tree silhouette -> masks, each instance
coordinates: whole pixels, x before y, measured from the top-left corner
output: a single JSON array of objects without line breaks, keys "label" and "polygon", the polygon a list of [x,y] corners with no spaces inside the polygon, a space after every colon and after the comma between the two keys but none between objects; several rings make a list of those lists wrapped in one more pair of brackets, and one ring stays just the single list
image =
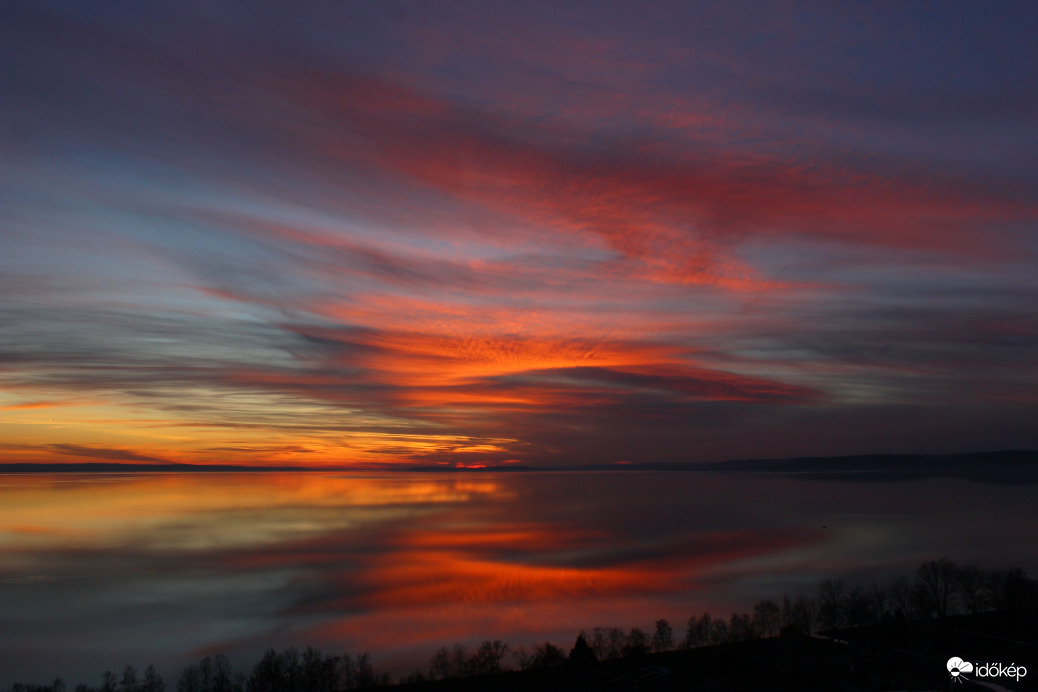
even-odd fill
[{"label": "tree silhouette", "polygon": [[[695,623],[694,638],[694,646],[702,646],[711,644],[712,620],[712,615],[708,612],[704,612]],[[688,624],[690,628],[694,625],[691,617]],[[685,638],[689,637],[688,631]]]},{"label": "tree silhouette", "polygon": [[532,667],[537,668],[544,668],[556,666],[565,663],[566,657],[562,649],[548,642],[535,648]]},{"label": "tree silhouette", "polygon": [[138,692],[139,682],[137,676],[137,670],[130,665],[127,665],[123,671],[119,687],[120,692]]},{"label": "tree silhouette", "polygon": [[846,596],[847,588],[843,579],[826,579],[818,586],[818,615],[819,623],[822,629],[837,629],[846,625]]},{"label": "tree silhouette", "polygon": [[907,618],[911,615],[913,610],[912,597],[912,587],[908,577],[901,575],[889,583],[887,587],[888,598],[890,607],[895,618]]},{"label": "tree silhouette", "polygon": [[772,600],[769,599],[756,603],[753,608],[753,628],[763,637],[770,637],[777,633],[781,619],[782,609]]},{"label": "tree silhouette", "polygon": [[467,649],[462,643],[455,643],[450,652],[451,672],[451,677],[461,677],[468,674],[468,654]]},{"label": "tree silhouette", "polygon": [[597,658],[594,652],[587,642],[583,634],[579,634],[574,646],[571,650],[568,659],[570,664],[579,668],[585,668],[597,663]]},{"label": "tree silhouette", "polygon": [[729,631],[728,624],[723,620],[718,618],[712,620],[710,623],[710,627],[709,642],[712,644],[722,644],[729,640]]},{"label": "tree silhouette", "polygon": [[450,652],[447,647],[439,647],[430,660],[429,677],[433,680],[440,680],[452,677],[453,673],[451,662]]},{"label": "tree silhouette", "polygon": [[356,687],[358,676],[357,664],[354,660],[352,655],[348,653],[344,653],[339,662],[340,668],[339,678],[342,687],[346,689],[352,689]]},{"label": "tree silhouette", "polygon": [[995,608],[1002,610],[1009,610],[1033,604],[1038,602],[1038,585],[1028,578],[1024,570],[1019,567],[1014,567],[990,572],[986,581]]},{"label": "tree silhouette", "polygon": [[502,669],[501,662],[509,651],[508,645],[500,640],[484,640],[473,654],[467,666],[472,675],[499,673]]},{"label": "tree silhouette", "polygon": [[[283,688],[280,658],[275,650],[269,649],[264,654],[260,661],[254,666],[247,680],[246,685],[248,692],[280,692]],[[179,687],[178,681],[178,692],[184,692]]]},{"label": "tree silhouette", "polygon": [[205,692],[198,666],[194,665],[190,665],[182,670],[177,682],[176,692]]},{"label": "tree silhouette", "polygon": [[226,656],[222,654],[218,654],[212,657],[211,666],[211,679],[210,686],[206,692],[233,692],[232,668],[230,663]]},{"label": "tree silhouette", "polygon": [[953,585],[957,595],[967,612],[975,614],[984,609],[987,599],[987,590],[985,586],[985,575],[983,570],[975,565],[963,565],[958,568],[955,580]]},{"label": "tree silhouette", "polygon": [[624,656],[634,656],[643,655],[649,649],[649,639],[647,634],[639,628],[635,627],[628,632],[627,639],[622,651]]},{"label": "tree silhouette", "polygon": [[617,658],[623,655],[623,650],[627,642],[627,634],[623,628],[617,627],[610,627],[607,634],[608,648],[608,658]]},{"label": "tree silhouette", "polygon": [[369,652],[362,652],[357,659],[357,667],[356,688],[366,688],[378,686],[387,685],[389,681],[389,674],[382,674],[375,671]]},{"label": "tree silhouette", "polygon": [[144,675],[144,679],[141,688],[142,692],[165,692],[165,684],[162,678],[156,670],[153,664],[149,664],[146,669]]},{"label": "tree silhouette", "polygon": [[750,641],[758,638],[758,634],[753,625],[753,621],[749,614],[743,613],[744,614],[733,613],[729,622],[728,641]]},{"label": "tree silhouette", "polygon": [[607,628],[599,626],[593,628],[589,644],[596,655],[597,659],[601,660],[607,657],[608,647],[607,632]]},{"label": "tree silhouette", "polygon": [[801,596],[789,604],[787,612],[784,606],[782,619],[784,628],[789,628],[790,631],[802,634],[812,634],[814,630],[816,606],[813,600],[805,596]]},{"label": "tree silhouette", "polygon": [[874,599],[863,586],[855,586],[847,595],[844,603],[846,624],[851,627],[859,627],[872,623],[878,619],[874,604]]},{"label": "tree silhouette", "polygon": [[313,647],[308,647],[303,653],[302,657],[303,675],[306,689],[310,692],[334,692],[338,682],[337,657],[327,656],[321,651]]},{"label": "tree silhouette", "polygon": [[531,669],[533,667],[534,657],[534,653],[527,650],[524,646],[520,646],[512,651],[512,656],[515,661],[516,665],[519,670],[524,671]]},{"label": "tree silhouette", "polygon": [[655,621],[655,628],[651,643],[652,651],[659,652],[670,650],[674,648],[673,630],[667,619],[660,619]]},{"label": "tree silhouette", "polygon": [[923,563],[917,570],[918,599],[926,615],[936,614],[937,617],[945,617],[948,613],[954,592],[957,569],[954,562],[944,558]]}]

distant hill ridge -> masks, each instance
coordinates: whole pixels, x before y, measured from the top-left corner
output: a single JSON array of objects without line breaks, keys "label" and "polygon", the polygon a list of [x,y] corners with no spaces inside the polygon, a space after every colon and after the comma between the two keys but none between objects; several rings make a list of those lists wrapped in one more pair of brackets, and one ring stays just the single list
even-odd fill
[{"label": "distant hill ridge", "polygon": [[[591,471],[631,472],[648,471],[673,471],[786,475],[805,479],[859,481],[885,481],[945,477],[996,483],[1038,483],[1038,450],[1003,450],[997,451],[934,455],[910,454],[879,454],[826,457],[798,457],[775,459],[743,459],[720,462],[673,462],[573,465],[540,468],[514,464],[479,467],[458,467],[441,465],[375,469],[379,472],[422,472],[453,473]],[[235,472],[355,472],[370,470],[346,467],[162,464],[88,462],[84,463],[0,463],[0,473],[194,473]]]},{"label": "distant hill ridge", "polygon": [[726,471],[764,473],[796,474],[820,478],[843,478],[849,480],[885,480],[919,478],[942,476],[994,482],[1038,482],[1038,451],[1026,450],[1003,450],[999,451],[935,455],[883,454],[836,457],[799,457],[784,459],[764,459],[734,460],[718,464]]}]

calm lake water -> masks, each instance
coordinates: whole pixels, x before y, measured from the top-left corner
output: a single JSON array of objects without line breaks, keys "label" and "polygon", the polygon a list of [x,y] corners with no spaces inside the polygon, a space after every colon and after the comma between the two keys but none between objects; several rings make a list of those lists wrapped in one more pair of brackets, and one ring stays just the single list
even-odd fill
[{"label": "calm lake water", "polygon": [[654,620],[665,616],[681,632],[688,615],[708,610],[719,616],[750,609],[761,598],[807,593],[829,575],[865,582],[913,571],[921,561],[941,556],[989,567],[1020,565],[1033,575],[1037,571],[1038,509],[1033,488],[949,480],[861,483],[706,473],[311,474],[0,475],[0,684],[53,679],[98,684],[100,671],[155,663],[171,688],[181,666],[206,654],[224,652],[238,668],[250,668],[266,648],[313,644],[331,652],[370,650],[378,667],[403,673],[422,668],[439,645],[500,637],[513,645],[552,641],[568,648],[579,630],[602,624],[651,629]]}]

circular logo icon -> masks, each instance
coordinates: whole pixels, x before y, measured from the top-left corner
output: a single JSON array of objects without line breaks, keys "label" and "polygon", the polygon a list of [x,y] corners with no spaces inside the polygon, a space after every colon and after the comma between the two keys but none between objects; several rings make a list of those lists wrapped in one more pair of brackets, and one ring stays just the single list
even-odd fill
[{"label": "circular logo icon", "polygon": [[973,664],[958,657],[953,657],[947,660],[947,669],[953,678],[957,678],[960,674],[973,672]]}]

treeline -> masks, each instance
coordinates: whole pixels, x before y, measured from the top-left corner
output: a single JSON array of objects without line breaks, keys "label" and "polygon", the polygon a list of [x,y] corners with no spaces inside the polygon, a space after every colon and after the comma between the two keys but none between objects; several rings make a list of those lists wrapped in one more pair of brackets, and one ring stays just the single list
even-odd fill
[{"label": "treeline", "polygon": [[[789,634],[811,634],[865,626],[886,621],[920,620],[994,610],[1008,610],[1038,605],[1038,584],[1019,567],[990,570],[942,559],[922,563],[913,575],[903,575],[886,582],[852,586],[843,579],[826,579],[813,594],[758,601],[748,613],[734,613],[727,619],[706,613],[689,617],[683,635],[675,632],[668,619],[657,620],[651,630],[603,626],[581,631],[570,654],[549,642],[531,647],[512,647],[500,640],[486,640],[473,650],[460,643],[439,648],[430,659],[427,671],[415,671],[400,680],[407,683],[491,674],[509,670],[523,671],[558,666],[570,661],[623,658],[676,649],[738,642]],[[183,669],[175,684],[175,692],[339,692],[390,685],[390,674],[375,670],[369,653],[332,655],[311,647],[304,649],[268,650],[250,672],[235,671],[224,655],[209,656]],[[167,692],[166,684],[151,664],[142,673],[127,665],[120,676],[105,670],[99,688],[78,684],[73,692]],[[60,677],[48,685],[14,683],[9,692],[69,692]]]},{"label": "treeline", "polygon": [[883,583],[850,586],[844,579],[827,579],[820,584],[813,595],[802,595],[794,599],[784,596],[780,602],[770,599],[758,601],[749,613],[734,613],[727,619],[714,617],[709,612],[688,618],[683,639],[677,641],[667,620],[657,620],[651,637],[637,627],[627,632],[620,628],[600,626],[583,633],[598,659],[623,657],[646,651],[663,651],[678,647],[686,648],[752,640],[784,634],[807,634],[860,627],[887,621],[918,620],[995,610],[1010,610],[1038,604],[1038,584],[1019,567],[989,570],[973,565],[961,565],[944,558],[925,562],[911,576],[903,575]]},{"label": "treeline", "polygon": [[[173,689],[177,692],[339,692],[390,685],[390,674],[375,670],[369,653],[329,655],[311,646],[301,652],[293,647],[280,652],[269,649],[248,674],[234,670],[228,658],[221,654],[206,657],[182,670]],[[126,666],[120,678],[110,671],[102,673],[100,687],[78,684],[73,692],[167,692],[166,683],[150,664],[141,679],[132,666]],[[59,677],[49,685],[14,683],[9,692],[69,692]]]},{"label": "treeline", "polygon": [[994,610],[1010,610],[1038,604],[1038,584],[1019,568],[984,570],[973,564],[957,564],[948,558],[925,561],[912,576],[903,575],[886,582],[851,586],[843,579],[825,579],[814,593],[791,600],[788,596],[777,602],[771,599],[758,602],[749,613],[733,613],[730,618],[715,617],[708,612],[688,618],[683,639],[676,642],[673,629],[667,620],[658,620],[652,637],[635,627],[627,633],[623,629],[597,627],[590,633],[583,632],[598,659],[619,658],[650,651],[659,652],[679,646],[686,648],[766,638],[781,634],[806,634],[863,627],[885,621],[918,620]]},{"label": "treeline", "polygon": [[1038,604],[1038,584],[1020,568],[988,570],[972,565],[959,565],[947,558],[922,563],[912,576],[902,575],[887,582],[851,586],[843,579],[827,579],[810,595],[763,600],[753,605],[751,612],[734,613],[728,618],[716,617],[708,612],[688,618],[683,635],[665,619],[656,620],[652,629],[599,626],[580,632],[576,645],[567,656],[563,650],[549,642],[529,649],[522,647],[513,650],[501,640],[485,641],[472,653],[462,644],[439,648],[430,661],[427,673],[416,671],[401,681],[406,682],[444,679],[492,673],[508,669],[523,670],[560,665],[580,654],[582,646],[587,646],[597,660],[623,658],[676,649],[741,642],[787,634],[811,635],[831,630],[859,627],[886,621],[920,620],[959,614],[974,614],[989,610],[1009,610]]},{"label": "treeline", "polygon": [[[166,688],[165,682],[153,665],[147,666],[142,677],[138,677],[138,670],[132,666],[128,665],[124,668],[121,678],[108,669],[101,674],[101,686],[95,688],[81,683],[76,685],[73,692],[165,692]],[[68,692],[65,683],[59,676],[50,685],[15,683],[11,685],[10,692]]]},{"label": "treeline", "polygon": [[478,647],[470,652],[464,644],[456,643],[451,647],[440,647],[431,658],[427,672],[415,671],[403,678],[401,683],[411,683],[432,680],[440,680],[497,673],[507,670],[526,670],[551,667],[565,663],[568,659],[566,651],[548,642],[528,648],[523,646],[513,649],[506,643],[500,640],[484,640]]}]

